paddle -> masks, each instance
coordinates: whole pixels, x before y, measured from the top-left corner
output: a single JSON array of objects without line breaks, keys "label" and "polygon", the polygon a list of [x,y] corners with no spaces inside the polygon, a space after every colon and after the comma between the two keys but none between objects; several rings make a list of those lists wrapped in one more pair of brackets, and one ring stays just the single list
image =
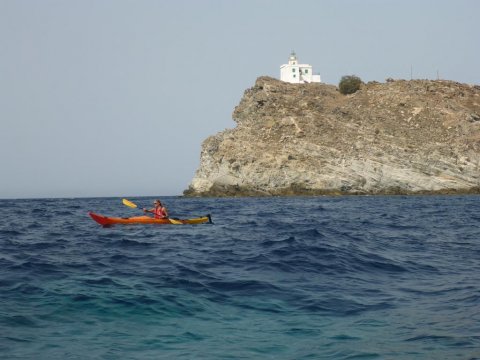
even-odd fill
[{"label": "paddle", "polygon": [[124,205],[125,205],[132,208],[137,208],[138,206],[132,202],[126,199],[123,199],[122,201]]},{"label": "paddle", "polygon": [[[138,206],[134,203],[126,199],[122,199],[123,204],[131,208],[138,208]],[[183,224],[182,222],[174,219],[168,218],[167,218],[170,222],[172,224]]]}]

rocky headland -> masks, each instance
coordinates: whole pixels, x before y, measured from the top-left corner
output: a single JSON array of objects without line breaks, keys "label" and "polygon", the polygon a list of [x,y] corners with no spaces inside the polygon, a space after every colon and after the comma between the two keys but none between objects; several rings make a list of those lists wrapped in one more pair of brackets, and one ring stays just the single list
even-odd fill
[{"label": "rocky headland", "polygon": [[252,88],[246,90],[243,97],[233,113],[236,128],[226,130],[206,139],[202,145],[200,165],[188,189],[183,194],[187,196],[259,196],[284,195],[364,194],[480,193],[480,86],[441,80],[388,80],[384,83],[372,82],[363,85],[359,91],[350,95],[341,95],[336,86],[321,83],[291,84],[268,77],[259,77]]}]

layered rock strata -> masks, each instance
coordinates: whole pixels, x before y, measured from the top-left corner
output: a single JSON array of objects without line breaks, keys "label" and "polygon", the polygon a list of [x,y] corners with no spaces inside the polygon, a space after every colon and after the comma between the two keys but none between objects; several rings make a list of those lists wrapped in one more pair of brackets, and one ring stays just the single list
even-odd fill
[{"label": "layered rock strata", "polygon": [[476,193],[480,192],[480,87],[448,81],[414,80],[390,80],[385,83],[370,82],[352,95],[343,95],[332,85],[314,83],[308,84],[291,84],[267,77],[259,77],[252,88],[248,89],[232,114],[237,128],[226,130],[206,139],[202,145],[200,165],[189,187],[183,194],[190,196],[228,196],[350,194]]}]

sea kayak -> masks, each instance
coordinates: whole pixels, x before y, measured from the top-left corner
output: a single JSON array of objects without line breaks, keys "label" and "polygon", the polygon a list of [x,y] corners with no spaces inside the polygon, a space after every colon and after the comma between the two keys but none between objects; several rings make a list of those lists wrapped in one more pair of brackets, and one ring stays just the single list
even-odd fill
[{"label": "sea kayak", "polygon": [[125,218],[115,217],[111,217],[103,216],[92,212],[88,212],[92,219],[101,225],[106,226],[118,224],[177,224],[181,225],[186,224],[191,224],[212,223],[210,214],[201,217],[188,219],[171,219],[167,218],[163,219],[157,219],[147,216],[140,216]]}]

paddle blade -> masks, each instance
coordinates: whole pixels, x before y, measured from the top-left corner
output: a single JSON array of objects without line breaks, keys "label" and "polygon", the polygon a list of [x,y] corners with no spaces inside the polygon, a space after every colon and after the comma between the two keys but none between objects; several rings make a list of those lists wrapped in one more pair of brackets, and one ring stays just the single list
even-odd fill
[{"label": "paddle blade", "polygon": [[183,224],[183,222],[175,219],[169,218],[167,219],[169,220],[171,224],[174,224],[178,225]]},{"label": "paddle blade", "polygon": [[130,201],[126,199],[123,199],[122,201],[124,205],[125,205],[132,208],[137,208],[137,205]]}]

